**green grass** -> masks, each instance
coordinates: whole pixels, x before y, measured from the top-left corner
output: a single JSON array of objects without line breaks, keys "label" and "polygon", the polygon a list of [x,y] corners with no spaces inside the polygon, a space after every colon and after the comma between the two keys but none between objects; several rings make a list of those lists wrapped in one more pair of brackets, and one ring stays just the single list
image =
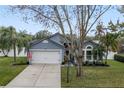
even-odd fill
[{"label": "green grass", "polygon": [[[7,84],[15,77],[23,70],[25,70],[23,69],[27,66],[25,65],[12,65],[13,59],[12,57],[0,57],[0,86],[5,86]],[[26,58],[24,57],[19,57],[21,58],[17,58],[17,63],[21,63],[26,62]]]},{"label": "green grass", "polygon": [[77,88],[75,87],[79,88],[81,87],[90,88],[103,87],[101,88],[112,87],[112,88],[119,87],[124,87],[124,63],[119,62],[115,61],[109,60],[108,65],[109,63],[110,67],[97,67],[89,66],[91,67],[85,66],[83,69],[84,74],[83,77],[79,78],[76,78],[76,70],[75,70],[76,68],[75,67],[71,67],[70,70],[70,83],[66,83],[66,67],[62,67],[61,80],[62,87],[70,87]]}]

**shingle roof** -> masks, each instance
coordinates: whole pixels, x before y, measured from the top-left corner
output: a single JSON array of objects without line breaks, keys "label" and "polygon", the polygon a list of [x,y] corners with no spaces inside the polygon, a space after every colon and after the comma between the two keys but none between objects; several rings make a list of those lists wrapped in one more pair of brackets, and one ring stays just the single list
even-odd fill
[{"label": "shingle roof", "polygon": [[39,40],[34,40],[30,42],[29,42],[31,46],[38,43],[42,41],[53,37],[57,35],[59,35],[64,36],[62,35],[58,32],[46,38]]},{"label": "shingle roof", "polygon": [[[34,41],[30,42],[31,47],[34,47],[35,46],[35,48],[41,48],[42,45],[42,48],[54,48],[55,47],[55,48],[58,48],[56,47],[57,46],[62,48],[63,47],[63,44],[59,43],[55,41],[56,39],[54,40],[51,39],[52,37],[55,37],[56,35],[59,35],[59,36],[64,38],[64,36],[62,34],[59,33],[56,33],[52,35],[47,38],[41,40],[34,40]],[[97,41],[94,41],[94,40],[86,40],[84,41],[84,44],[87,44],[88,42],[93,44],[98,45],[98,40]],[[49,41],[49,44],[44,44],[42,43],[43,40],[48,40]],[[40,42],[41,44],[39,44]],[[55,45],[53,45],[54,43]],[[41,45],[40,47],[39,45]],[[39,45],[36,44],[39,44]],[[35,46],[36,45],[36,46]],[[37,46],[37,47],[36,47]]]},{"label": "shingle roof", "polygon": [[94,44],[98,45],[98,41],[90,40],[86,40],[85,39],[84,44],[88,42],[94,43]]},{"label": "shingle roof", "polygon": [[36,43],[31,46],[31,49],[61,49],[65,47],[49,39],[44,39],[48,41],[48,43],[43,43],[44,40],[41,41]]}]

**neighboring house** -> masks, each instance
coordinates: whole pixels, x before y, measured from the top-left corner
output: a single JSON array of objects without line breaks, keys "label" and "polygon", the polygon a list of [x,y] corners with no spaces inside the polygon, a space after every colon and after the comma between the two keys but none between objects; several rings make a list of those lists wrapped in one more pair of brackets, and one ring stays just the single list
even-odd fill
[{"label": "neighboring house", "polygon": [[[30,43],[31,47],[29,50],[31,52],[32,56],[30,62],[31,63],[46,63],[46,64],[48,63],[53,64],[57,63],[59,64],[63,61],[64,57],[64,46],[65,40],[63,36],[64,35],[62,35],[58,33],[55,34],[43,40],[37,40],[36,42],[36,40]],[[84,42],[84,47],[83,51],[84,55],[84,61],[88,61],[93,62],[93,61],[98,59],[98,58],[97,54],[96,57],[93,57],[93,53],[92,52],[94,47],[98,45],[98,41],[91,41],[89,40]],[[114,55],[115,53],[116,55],[116,52],[112,52],[110,51],[108,55],[108,59],[113,59]]]},{"label": "neighboring house", "polygon": [[[25,48],[23,48],[21,52],[18,54],[18,51],[16,47],[16,56],[19,57],[26,57],[27,55],[26,51],[25,53]],[[9,57],[13,57],[14,56],[14,52],[13,49],[11,49],[8,54]],[[4,56],[4,55],[1,49],[0,50],[0,56]]]}]

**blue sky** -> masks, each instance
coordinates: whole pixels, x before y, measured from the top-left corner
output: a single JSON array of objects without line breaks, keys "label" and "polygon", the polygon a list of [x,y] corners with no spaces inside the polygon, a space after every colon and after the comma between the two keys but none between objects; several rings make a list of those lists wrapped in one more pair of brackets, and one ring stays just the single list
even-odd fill
[{"label": "blue sky", "polygon": [[[47,28],[43,28],[42,25],[34,22],[30,22],[28,23],[24,22],[22,16],[19,14],[13,14],[9,11],[8,6],[0,6],[0,26],[13,26],[18,30],[16,31],[23,30],[27,30],[29,34],[30,33],[31,33],[33,34],[39,31],[39,30],[43,30]],[[112,9],[105,13],[103,17],[101,17],[101,20],[106,24],[111,20],[114,22],[116,22],[117,19],[120,19],[120,21],[123,21],[124,19],[123,15],[119,13],[116,9]],[[48,30],[54,33],[58,31],[55,30]]]}]

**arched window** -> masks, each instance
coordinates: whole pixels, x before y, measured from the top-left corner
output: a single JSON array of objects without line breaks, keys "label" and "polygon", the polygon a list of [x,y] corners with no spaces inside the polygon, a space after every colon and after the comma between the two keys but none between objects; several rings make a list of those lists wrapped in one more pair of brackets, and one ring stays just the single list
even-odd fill
[{"label": "arched window", "polygon": [[94,48],[90,45],[86,46],[86,49],[92,49]]},{"label": "arched window", "polygon": [[92,47],[90,46],[88,46],[87,49],[92,49]]},{"label": "arched window", "polygon": [[91,45],[87,45],[89,46],[86,46],[86,59],[88,60],[92,60],[92,51],[93,47]]}]

